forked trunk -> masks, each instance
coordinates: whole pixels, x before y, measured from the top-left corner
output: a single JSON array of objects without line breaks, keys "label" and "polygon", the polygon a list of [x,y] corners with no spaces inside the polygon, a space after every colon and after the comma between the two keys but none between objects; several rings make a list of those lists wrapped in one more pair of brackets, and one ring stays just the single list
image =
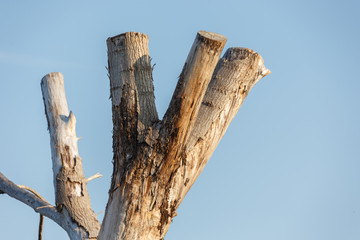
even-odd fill
[{"label": "forked trunk", "polygon": [[262,57],[250,49],[238,48],[229,49],[219,62],[219,58],[227,39],[219,34],[200,31],[197,35],[184,66],[169,107],[162,121],[158,120],[154,99],[150,59],[148,49],[148,36],[140,33],[127,33],[107,39],[113,116],[113,134],[114,168],[108,204],[98,239],[160,240],[165,235],[180,203],[202,170],[252,86],[261,78],[270,72],[263,65]]},{"label": "forked trunk", "polygon": [[219,61],[219,57],[227,40],[224,36],[214,33],[199,31],[188,55],[169,106],[162,120],[159,120],[155,104],[152,70],[148,46],[148,36],[141,33],[128,32],[108,39],[108,65],[112,103],[113,135],[113,173],[105,215],[101,227],[91,207],[86,185],[89,180],[98,176],[86,179],[83,173],[82,160],[79,156],[75,129],[76,121],[74,114],[68,110],[65,94],[62,73],[50,73],[42,79],[41,84],[50,138],[56,199],[56,206],[52,206],[41,197],[29,193],[9,180],[0,172],[0,194],[5,193],[27,204],[37,212],[53,220],[66,230],[72,240],[92,239],[107,240],[158,240],[164,237],[181,202],[203,169],[250,90],[260,79],[271,72],[263,64],[263,58],[254,51],[244,48],[230,48]]}]

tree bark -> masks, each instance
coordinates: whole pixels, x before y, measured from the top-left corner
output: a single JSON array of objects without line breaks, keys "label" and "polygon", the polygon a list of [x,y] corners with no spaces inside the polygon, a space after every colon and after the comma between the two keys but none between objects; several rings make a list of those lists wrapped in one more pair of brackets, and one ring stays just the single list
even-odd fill
[{"label": "tree bark", "polygon": [[[174,207],[169,205],[171,192],[167,183],[171,181],[172,172],[179,164],[179,154],[182,148],[181,141],[187,137],[194,122],[203,96],[226,40],[223,36],[206,32],[199,32],[192,47],[185,64],[168,110],[162,122],[158,122],[156,117],[146,126],[141,120],[142,106],[136,103],[140,101],[136,93],[137,83],[152,84],[152,79],[148,78],[138,82],[133,76],[143,76],[140,72],[149,67],[134,67],[138,59],[130,59],[129,56],[136,56],[145,59],[149,58],[148,52],[142,50],[147,48],[147,35],[136,33],[127,33],[108,39],[109,71],[111,86],[116,86],[117,93],[112,92],[113,117],[114,131],[113,129],[114,169],[108,204],[100,233],[99,239],[159,239],[164,236],[175,212]],[[127,69],[131,69],[133,73],[128,75]]]},{"label": "tree bark", "polygon": [[56,200],[56,207],[52,206],[43,199],[26,191],[13,183],[0,173],[0,194],[5,193],[27,204],[37,212],[53,220],[66,230],[70,239],[137,240],[158,240],[164,237],[181,202],[203,169],[252,87],[262,78],[271,72],[264,66],[262,57],[252,50],[244,48],[230,48],[219,61],[220,55],[226,42],[226,37],[215,33],[199,31],[188,55],[172,98],[163,119],[159,120],[155,104],[151,60],[148,47],[148,36],[141,33],[129,32],[107,39],[108,67],[110,82],[110,94],[112,101],[113,137],[113,174],[104,219],[101,227],[92,209],[86,185],[89,180],[102,176],[97,174],[87,179],[83,175],[82,160],[79,156],[75,129],[76,121],[74,114],[68,110],[63,81],[62,73],[50,73],[42,79],[41,86],[50,136],[50,140]]},{"label": "tree bark", "polygon": [[50,140],[53,168],[54,184],[56,196],[56,207],[58,212],[71,219],[76,228],[74,229],[66,229],[69,235],[76,235],[75,239],[96,239],[100,228],[100,224],[97,219],[91,207],[90,200],[87,190],[86,183],[86,179],[84,176],[82,166],[82,160],[79,155],[77,143],[78,139],[75,130],[76,120],[74,114],[68,110],[64,87],[63,78],[62,73],[50,73],[43,78],[41,82],[41,86],[48,125],[48,129],[50,134]]},{"label": "tree bark", "polygon": [[230,123],[240,108],[252,87],[262,78],[271,73],[264,65],[262,57],[253,50],[245,48],[230,48],[219,61],[213,75],[202,102],[200,110],[190,137],[186,144],[185,156],[181,167],[182,177],[185,181],[183,185],[180,181],[175,188],[179,196],[178,198],[182,200],[202,171],[224,134]]},{"label": "tree bark", "polygon": [[[113,159],[114,166],[111,187],[109,193],[109,198],[101,230],[100,229],[99,239],[139,239],[143,233],[149,233],[148,228],[151,228],[148,223],[143,223],[147,218],[144,211],[139,211],[141,205],[144,200],[140,196],[144,179],[140,175],[145,171],[144,167],[153,151],[150,147],[154,138],[151,133],[156,132],[156,125],[158,121],[158,117],[155,105],[152,72],[148,47],[148,36],[144,34],[130,32],[107,39],[108,53],[108,66],[110,81],[113,118],[113,150],[114,154]],[[131,223],[126,219],[131,218]],[[140,159],[142,154],[144,160]]]},{"label": "tree bark", "polygon": [[[236,48],[229,49],[222,59],[218,61],[227,38],[218,34],[200,31],[197,35],[184,66],[168,109],[162,121],[158,121],[153,98],[142,99],[138,91],[143,85],[148,86],[148,96],[153,96],[152,77],[137,79],[141,76],[151,76],[150,61],[141,61],[145,59],[150,59],[147,46],[148,36],[138,33],[126,33],[108,39],[109,75],[110,79],[114,128],[113,133],[114,169],[107,207],[98,239],[161,239],[166,233],[180,203],[202,170],[249,91],[258,80],[270,72],[263,65],[262,57],[250,49]],[[150,106],[148,114],[143,110],[143,106]]]}]

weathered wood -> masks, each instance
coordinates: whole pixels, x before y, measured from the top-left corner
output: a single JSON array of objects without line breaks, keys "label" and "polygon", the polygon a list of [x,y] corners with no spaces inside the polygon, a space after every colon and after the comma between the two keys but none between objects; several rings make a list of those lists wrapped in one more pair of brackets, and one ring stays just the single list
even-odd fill
[{"label": "weathered wood", "polygon": [[240,108],[245,99],[252,88],[260,79],[271,73],[264,65],[262,57],[253,50],[245,48],[229,48],[219,62],[215,70],[202,102],[197,119],[188,142],[184,143],[186,146],[186,152],[181,171],[184,184],[179,181],[174,191],[179,194],[179,199],[183,199],[205,166],[224,134],[230,123]]},{"label": "weathered wood", "polygon": [[[130,51],[136,51],[140,41],[134,40],[142,34],[128,33],[120,35],[124,40],[108,39],[110,80],[112,86],[116,86],[117,93],[112,93],[113,103],[114,143],[114,170],[109,201],[100,233],[99,239],[159,239],[165,235],[180,203],[202,170],[249,91],[258,80],[270,72],[263,66],[262,58],[252,50],[240,48],[230,49],[218,63],[218,59],[227,38],[217,34],[206,32],[199,32],[190,51],[168,109],[163,120],[139,128],[138,105],[138,99],[136,94],[137,84],[133,76],[123,69],[132,69],[127,62],[136,62],[136,58],[131,61],[126,56],[136,56]],[[116,51],[116,46],[123,47]]]},{"label": "weathered wood", "polygon": [[[152,130],[153,125],[158,121],[158,117],[155,105],[152,71],[148,47],[148,36],[141,33],[129,32],[107,39],[108,53],[108,66],[111,90],[113,121],[113,155],[114,167],[109,197],[101,230],[100,229],[99,239],[136,239],[144,232],[141,228],[149,228],[148,224],[144,224],[140,221],[136,222],[135,219],[141,218],[140,212],[132,215],[131,223],[135,225],[128,224],[128,216],[137,206],[137,201],[141,201],[141,197],[136,201],[131,198],[137,194],[140,187],[137,180],[130,180],[134,176],[138,177],[139,173],[133,173],[140,169],[136,166],[141,162],[138,153],[146,151],[142,150],[148,146],[145,139]],[[137,232],[133,231],[136,227]],[[142,159],[143,162],[148,159]]]},{"label": "weathered wood", "polygon": [[151,189],[156,189],[156,208],[158,208],[161,214],[160,223],[158,227],[161,238],[165,235],[173,217],[176,216],[176,210],[179,204],[183,200],[178,198],[178,194],[174,187],[184,180],[180,170],[184,162],[185,147],[196,120],[204,96],[214,70],[227,40],[225,36],[215,33],[203,31],[199,31],[192,46],[185,63],[172,98],[167,111],[164,116],[160,133],[160,144],[162,151],[162,156],[158,158],[160,163],[157,172],[155,172],[156,186],[152,186]]},{"label": "weathered wood", "polygon": [[[135,111],[138,115],[138,119],[141,124],[148,126],[159,119],[156,109],[152,73],[151,59],[149,55],[148,41],[148,37],[146,34],[133,32],[127,32],[107,39],[108,55],[108,66],[109,76],[111,76],[110,86],[112,103],[113,106],[118,106],[122,103],[129,104],[129,110]],[[132,94],[134,95],[124,97],[127,94]]]},{"label": "weathered wood", "polygon": [[4,176],[1,172],[0,174],[0,188],[3,192],[16,199],[33,208],[35,212],[39,213],[42,215],[47,217],[52,220],[68,232],[70,239],[75,240],[82,240],[82,233],[77,224],[74,223],[69,215],[63,214],[57,211],[56,207],[53,206],[49,203],[43,199],[31,193],[15,184]]},{"label": "weathered wood", "polygon": [[124,175],[124,169],[127,164],[131,163],[136,154],[137,144],[138,140],[144,136],[147,129],[151,128],[152,124],[158,121],[158,116],[155,104],[155,100],[151,64],[148,46],[148,36],[144,33],[128,32],[107,39],[108,55],[108,66],[112,104],[113,134],[114,169],[112,185],[111,189],[116,188],[120,181],[119,177]]},{"label": "weathered wood", "polygon": [[[231,48],[226,52],[224,56],[219,62],[208,86],[189,138],[182,142],[183,148],[177,153],[180,157],[177,163],[171,168],[167,168],[170,175],[169,179],[161,170],[157,176],[156,186],[152,186],[151,189],[156,188],[157,192],[156,197],[156,201],[162,204],[155,204],[154,210],[159,208],[161,215],[161,238],[165,235],[170,224],[172,218],[177,215],[176,210],[195,181],[203,169],[225,132],[231,121],[239,109],[251,88],[263,77],[271,72],[264,67],[262,57],[252,50],[243,48]],[[168,148],[163,151],[163,159],[168,159]]]},{"label": "weathered wood", "polygon": [[[194,128],[192,129],[191,136],[187,144],[187,150],[191,149],[196,142],[202,140],[204,136],[216,119],[222,117],[221,113],[227,108],[229,112],[234,112],[231,116],[235,115],[251,89],[261,78],[269,74],[271,72],[264,67],[263,61],[260,55],[250,49],[244,48],[229,48],[226,52],[217,65],[210,83],[208,86],[205,97],[203,99],[202,104]],[[232,118],[227,120],[226,123],[224,121],[225,131]],[[223,128],[220,124],[219,128]]]},{"label": "weathered wood", "polygon": [[47,217],[60,225],[64,225],[62,220],[61,215],[56,209],[56,208],[49,203],[43,199],[39,197],[34,194],[28,192],[26,189],[22,188],[11,181],[5,176],[0,172],[0,188],[2,191],[2,193],[5,193],[14,198],[33,208],[35,212],[39,213]]},{"label": "weathered wood", "polygon": [[[163,124],[162,137],[167,138],[168,150],[170,152],[181,152],[183,144],[187,139],[192,130],[193,125],[195,121],[208,85],[227,39],[223,36],[219,34],[203,31],[199,31],[186,60],[185,64],[181,73],[175,90],[172,99],[162,122]],[[176,159],[178,157],[169,155],[169,157]],[[168,169],[164,168],[164,172]]]},{"label": "weathered wood", "polygon": [[271,72],[263,64],[263,58],[252,50],[244,48],[231,48],[218,60],[227,39],[219,34],[201,31],[197,35],[187,58],[172,98],[163,120],[159,121],[155,105],[152,71],[148,47],[148,36],[141,33],[128,32],[108,39],[108,62],[113,120],[113,157],[114,165],[109,197],[103,222],[101,228],[91,207],[86,182],[101,175],[95,175],[86,180],[82,168],[82,160],[79,156],[75,128],[76,120],[74,114],[68,110],[61,73],[51,73],[42,78],[41,85],[50,138],[56,198],[56,208],[50,205],[42,199],[25,192],[0,173],[0,194],[5,193],[29,205],[37,212],[52,219],[67,231],[70,239],[137,240],[159,240],[165,236],[178,207],[206,164],[236,113],[252,88],[260,79]]},{"label": "weathered wood", "polygon": [[41,80],[41,86],[45,108],[45,112],[48,124],[48,128],[50,135],[50,140],[53,168],[54,183],[56,196],[56,207],[63,217],[68,217],[77,225],[77,230],[66,228],[70,237],[76,232],[77,239],[93,239],[97,237],[100,226],[95,214],[92,210],[86,184],[86,179],[84,176],[82,166],[82,160],[79,156],[77,142],[78,140],[75,129],[76,121],[74,114],[68,110],[64,87],[63,78],[62,73],[50,73]]},{"label": "weathered wood", "polygon": [[[108,40],[109,68],[111,85],[122,91],[112,95],[114,131],[113,135],[114,145],[114,170],[109,200],[101,230],[98,239],[159,239],[165,235],[175,213],[174,202],[179,200],[174,198],[171,187],[173,183],[171,179],[181,163],[181,155],[183,148],[182,142],[190,135],[191,129],[194,124],[206,89],[226,41],[226,38],[218,34],[200,31],[196,37],[185,64],[169,107],[161,123],[154,121],[152,125],[147,125],[139,131],[139,124],[140,118],[134,113],[138,113],[136,101],[136,94],[137,84],[131,74],[123,73],[125,69],[132,69],[127,62],[136,62],[136,59],[129,61],[126,56],[136,56],[131,51],[135,52],[140,41],[132,40],[142,34],[127,33]],[[121,37],[126,40],[116,40]]]}]

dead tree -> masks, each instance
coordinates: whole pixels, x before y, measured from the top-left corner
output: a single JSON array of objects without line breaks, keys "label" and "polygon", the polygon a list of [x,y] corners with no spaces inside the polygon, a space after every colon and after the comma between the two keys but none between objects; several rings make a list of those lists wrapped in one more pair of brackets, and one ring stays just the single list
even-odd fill
[{"label": "dead tree", "polygon": [[105,215],[101,226],[91,207],[86,185],[88,180],[83,175],[82,160],[79,156],[75,129],[76,121],[74,114],[68,110],[62,73],[50,73],[41,80],[41,86],[50,136],[56,204],[53,206],[40,197],[13,183],[0,173],[0,191],[27,204],[37,212],[55,221],[66,231],[71,239],[99,239],[158,240],[164,237],[181,202],[203,169],[220,140],[251,89],[260,79],[271,72],[263,64],[263,58],[255,51],[245,48],[230,48],[219,58],[227,39],[223,36],[215,33],[199,31],[188,55],[169,106],[162,120],[158,116],[155,103],[151,61],[148,46],[148,36],[141,33],[129,32],[107,39],[108,55],[108,66],[112,107],[113,131],[113,173]]}]

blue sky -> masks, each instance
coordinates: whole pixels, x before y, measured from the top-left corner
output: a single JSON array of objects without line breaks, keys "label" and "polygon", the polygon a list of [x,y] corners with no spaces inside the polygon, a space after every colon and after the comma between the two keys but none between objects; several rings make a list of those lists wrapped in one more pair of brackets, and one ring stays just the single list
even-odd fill
[{"label": "blue sky", "polygon": [[[283,240],[356,240],[360,238],[360,81],[359,77],[360,31],[360,2],[355,0],[331,1],[230,1],[151,1],[0,1],[0,110],[0,171],[16,183],[27,185],[35,189],[49,201],[54,202],[49,140],[40,87],[40,79],[49,72],[58,71],[64,74],[68,105],[77,118],[77,135],[84,138],[79,142],[79,152],[83,160],[85,176],[89,177],[99,171],[105,176],[88,184],[93,206],[96,213],[104,211],[112,171],[111,114],[111,103],[109,99],[109,84],[106,74],[107,59],[105,42],[107,38],[128,31],[139,31],[149,35],[150,54],[156,64],[154,74],[156,101],[160,117],[164,114],[181,70],[197,31],[206,30],[224,34],[228,39],[225,49],[231,47],[248,47],[260,53],[272,74],[260,81],[252,90],[205,169],[181,205],[165,239],[170,240],[196,239]],[[37,239],[38,216],[32,209],[5,195],[0,195],[0,224],[3,239]],[[44,228],[44,239],[67,239],[66,232],[46,218]]]}]

